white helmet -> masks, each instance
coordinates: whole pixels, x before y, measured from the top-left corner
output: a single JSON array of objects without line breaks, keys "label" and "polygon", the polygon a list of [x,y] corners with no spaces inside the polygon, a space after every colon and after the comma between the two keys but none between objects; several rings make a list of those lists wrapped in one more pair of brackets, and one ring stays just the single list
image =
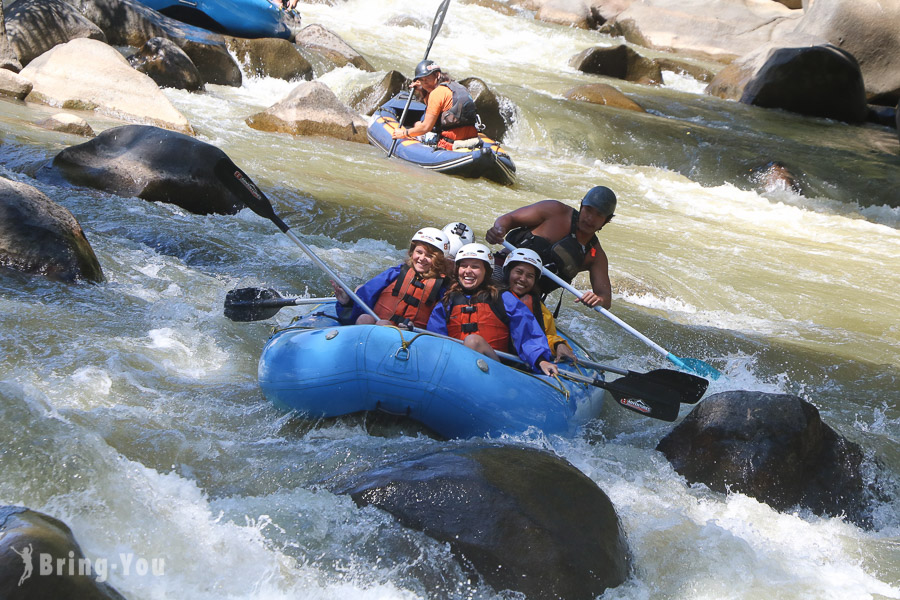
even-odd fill
[{"label": "white helmet", "polygon": [[450,242],[448,236],[442,231],[434,227],[424,227],[416,232],[411,239],[411,249],[416,242],[421,242],[432,246],[447,255],[450,249]]},{"label": "white helmet", "polygon": [[474,232],[466,224],[459,222],[447,224],[443,229],[444,234],[449,238],[450,244],[450,250],[447,257],[453,258],[461,247],[467,244],[473,243],[475,240]]},{"label": "white helmet", "polygon": [[489,269],[492,269],[493,261],[493,255],[488,247],[480,243],[470,243],[461,247],[456,254],[455,261],[457,263],[464,259],[472,258],[479,259],[487,263]]},{"label": "white helmet", "polygon": [[508,273],[511,269],[513,263],[518,262],[528,264],[536,268],[537,272],[535,277],[540,278],[543,266],[541,259],[537,253],[530,249],[521,248],[516,250],[509,255],[504,263],[504,273]]}]

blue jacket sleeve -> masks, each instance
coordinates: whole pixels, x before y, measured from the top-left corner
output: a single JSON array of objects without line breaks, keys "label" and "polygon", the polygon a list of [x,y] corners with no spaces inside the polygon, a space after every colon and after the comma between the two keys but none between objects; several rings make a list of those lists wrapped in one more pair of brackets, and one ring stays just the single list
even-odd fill
[{"label": "blue jacket sleeve", "polygon": [[510,292],[506,291],[502,295],[503,303],[510,320],[510,336],[514,346],[520,358],[524,361],[536,372],[541,372],[538,363],[542,360],[552,361],[552,355],[546,335],[535,318],[531,310]]},{"label": "blue jacket sleeve", "polygon": [[[402,264],[387,269],[371,279],[356,290],[357,295],[369,308],[374,308],[375,304],[383,289],[396,280],[399,275]],[[354,324],[356,320],[364,311],[351,299],[352,310],[348,313],[347,308],[335,301],[335,310],[341,324]]]},{"label": "blue jacket sleeve", "polygon": [[446,336],[448,335],[445,313],[443,303],[438,302],[433,309],[426,327],[427,330],[436,333]]}]

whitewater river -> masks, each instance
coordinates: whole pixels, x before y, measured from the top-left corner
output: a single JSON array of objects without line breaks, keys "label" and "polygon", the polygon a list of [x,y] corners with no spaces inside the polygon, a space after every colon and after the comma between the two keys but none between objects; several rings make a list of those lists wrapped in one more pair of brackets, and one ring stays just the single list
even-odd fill
[{"label": "whitewater river", "polygon": [[[743,389],[797,394],[816,405],[829,425],[865,448],[889,500],[875,506],[873,530],[799,511],[780,513],[743,495],[723,495],[686,483],[653,447],[674,426],[610,406],[600,420],[574,438],[550,438],[534,433],[509,440],[549,449],[570,461],[608,492],[623,521],[634,556],[635,575],[603,599],[835,599],[900,598],[900,503],[897,499],[900,350],[900,162],[896,132],[875,126],[854,127],[704,97],[702,82],[668,73],[665,87],[651,88],[610,81],[649,111],[645,115],[566,101],[562,94],[573,85],[601,80],[572,71],[567,59],[588,46],[617,43],[606,35],[552,26],[470,5],[453,4],[430,55],[458,77],[479,76],[505,98],[514,122],[503,141],[519,167],[519,183],[511,188],[435,174],[393,161],[370,145],[259,133],[243,121],[289,93],[292,83],[248,78],[240,89],[210,86],[205,94],[165,91],[205,140],[221,148],[260,185],[295,232],[352,285],[399,261],[415,229],[464,219],[480,238],[498,214],[549,197],[575,205],[589,186],[609,185],[620,197],[616,219],[600,235],[611,262],[614,313],[677,355],[705,359],[726,374],[709,392]],[[330,294],[328,280],[275,226],[246,209],[236,216],[196,216],[175,207],[48,183],[39,172],[61,149],[84,140],[30,125],[55,110],[1,101],[0,175],[32,184],[75,213],[108,277],[104,284],[72,286],[4,272],[0,285],[0,504],[23,504],[69,523],[88,557],[156,561],[157,572],[109,572],[110,582],[130,599],[429,598],[500,598],[457,567],[446,546],[398,527],[388,515],[323,490],[316,482],[339,471],[351,472],[386,456],[446,446],[413,428],[349,418],[313,426],[270,407],[256,387],[257,357],[275,322],[286,324],[298,311],[284,308],[274,322],[232,323],[221,315],[225,293],[236,287],[264,285],[289,293]],[[305,23],[320,22],[342,36],[382,72],[341,69],[321,77],[345,101],[395,67],[409,74],[424,51],[437,2],[352,0],[337,6],[299,5]],[[641,371],[668,366],[663,358],[595,313],[576,308],[567,297],[559,322],[606,362]],[[753,183],[749,171],[772,160],[782,160],[803,182],[803,193]],[[387,26],[396,15],[413,15],[423,28]],[[98,132],[119,123],[84,114]]]}]

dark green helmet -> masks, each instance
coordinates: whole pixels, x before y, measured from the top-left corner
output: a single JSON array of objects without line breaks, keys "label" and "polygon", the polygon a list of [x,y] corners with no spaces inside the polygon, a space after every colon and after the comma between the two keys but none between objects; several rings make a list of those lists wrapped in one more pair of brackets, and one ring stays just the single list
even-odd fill
[{"label": "dark green helmet", "polygon": [[595,209],[602,214],[608,217],[613,215],[616,207],[617,201],[615,193],[610,188],[603,186],[596,186],[589,190],[585,195],[581,202],[582,206],[589,206]]},{"label": "dark green helmet", "polygon": [[413,80],[417,80],[431,74],[436,71],[440,72],[441,68],[434,61],[426,59],[420,62],[416,67]]}]

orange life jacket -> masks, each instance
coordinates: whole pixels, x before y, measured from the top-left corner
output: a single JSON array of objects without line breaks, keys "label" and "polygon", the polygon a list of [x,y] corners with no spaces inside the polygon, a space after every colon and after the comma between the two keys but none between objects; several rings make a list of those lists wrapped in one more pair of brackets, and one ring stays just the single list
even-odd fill
[{"label": "orange life jacket", "polygon": [[373,309],[380,318],[387,319],[396,324],[411,321],[416,327],[425,328],[431,313],[446,280],[444,276],[434,278],[424,279],[412,268],[408,265],[404,265],[393,285],[389,285],[384,288],[378,298]]},{"label": "orange life jacket", "polygon": [[496,350],[507,352],[511,346],[509,319],[501,298],[487,302],[474,302],[461,293],[455,293],[450,297],[444,296],[444,306],[447,323],[448,336],[458,339],[465,339],[468,335],[476,333],[484,338],[489,345]]},{"label": "orange life jacket", "polygon": [[521,297],[517,296],[522,303],[526,305],[535,317],[542,331],[546,331],[545,325],[544,323],[540,300],[537,299],[534,293],[530,292]]}]

